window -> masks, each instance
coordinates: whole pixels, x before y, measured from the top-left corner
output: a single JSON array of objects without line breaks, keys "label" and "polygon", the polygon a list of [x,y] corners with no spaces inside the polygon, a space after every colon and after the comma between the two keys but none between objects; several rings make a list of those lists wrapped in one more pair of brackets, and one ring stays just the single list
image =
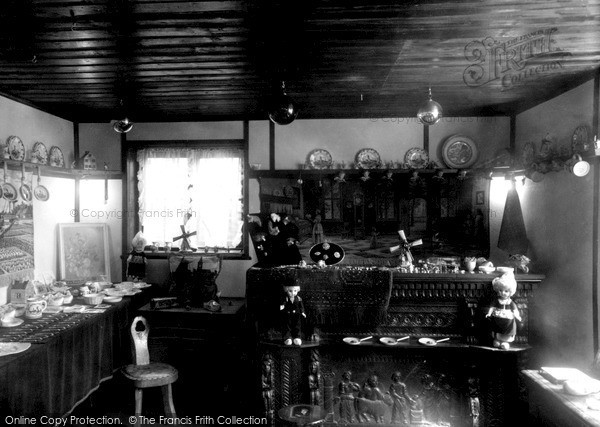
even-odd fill
[{"label": "window", "polygon": [[137,151],[138,173],[138,214],[139,224],[149,242],[173,242],[173,246],[181,247],[183,243],[182,233],[189,234],[190,247],[213,251],[215,247],[221,252],[240,253],[242,249],[243,217],[243,170],[244,154],[242,149],[232,148],[143,148]]}]

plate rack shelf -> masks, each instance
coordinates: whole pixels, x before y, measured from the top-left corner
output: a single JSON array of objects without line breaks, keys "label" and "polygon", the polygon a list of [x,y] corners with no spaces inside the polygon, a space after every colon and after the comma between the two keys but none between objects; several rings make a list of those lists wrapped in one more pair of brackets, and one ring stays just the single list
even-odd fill
[{"label": "plate rack shelf", "polygon": [[[379,174],[384,175],[389,172],[396,174],[409,174],[414,170],[412,169],[326,169],[289,169],[267,170],[263,169],[257,170],[249,168],[248,173],[249,178],[285,178],[312,177],[319,176],[323,177],[328,176],[333,176],[343,172],[348,176],[357,175],[362,175],[364,171],[369,171],[372,176]],[[434,174],[439,171],[445,174],[456,174],[460,171],[456,169],[443,169],[414,169],[421,174]],[[462,169],[468,171],[472,169]]]},{"label": "plate rack shelf", "polygon": [[86,170],[56,167],[29,162],[17,161],[18,160],[0,159],[0,165],[4,166],[5,162],[8,170],[16,170],[20,171],[24,165],[26,172],[32,172],[37,175],[37,168],[39,167],[42,178],[47,177],[52,177],[76,179],[121,179],[123,175],[122,171]]}]

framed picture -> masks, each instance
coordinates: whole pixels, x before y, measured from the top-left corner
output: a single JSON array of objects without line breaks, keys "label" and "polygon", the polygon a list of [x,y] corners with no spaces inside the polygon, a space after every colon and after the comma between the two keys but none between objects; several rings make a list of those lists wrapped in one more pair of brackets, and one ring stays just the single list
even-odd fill
[{"label": "framed picture", "polygon": [[60,278],[68,283],[73,284],[81,283],[92,280],[110,280],[110,264],[108,244],[108,225],[103,223],[67,223],[58,225]]},{"label": "framed picture", "polygon": [[484,205],[485,203],[485,191],[476,191],[475,196],[475,204],[478,205]]}]

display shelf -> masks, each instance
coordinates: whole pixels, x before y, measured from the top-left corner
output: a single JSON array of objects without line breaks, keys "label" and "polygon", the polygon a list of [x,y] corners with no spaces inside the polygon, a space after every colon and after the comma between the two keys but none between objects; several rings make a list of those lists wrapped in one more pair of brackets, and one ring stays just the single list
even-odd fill
[{"label": "display shelf", "polygon": [[[409,174],[416,170],[420,174],[434,174],[440,171],[446,174],[456,174],[460,171],[456,169],[435,168],[437,169],[279,169],[275,170],[271,169],[249,169],[247,173],[250,178],[297,178],[300,176],[304,177],[325,176],[334,176],[342,172],[348,176],[357,175],[362,175],[364,171],[369,171],[373,175],[384,175],[390,172],[394,174]],[[465,171],[470,171],[473,169],[461,169]]]},{"label": "display shelf", "polygon": [[77,179],[121,179],[123,175],[122,171],[88,170],[73,169],[64,167],[56,167],[34,163],[7,159],[2,159],[2,167],[6,162],[7,169],[20,171],[24,165],[26,172],[32,172],[37,175],[37,170],[39,167],[42,178],[47,177],[53,177]]}]

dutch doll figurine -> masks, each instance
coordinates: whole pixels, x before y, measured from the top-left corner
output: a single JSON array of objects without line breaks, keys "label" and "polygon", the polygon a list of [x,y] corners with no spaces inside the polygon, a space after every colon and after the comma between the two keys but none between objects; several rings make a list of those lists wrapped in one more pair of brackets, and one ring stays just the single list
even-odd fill
[{"label": "dutch doll figurine", "polygon": [[522,321],[517,305],[513,302],[511,298],[516,292],[517,284],[513,273],[506,273],[501,276],[496,278],[492,282],[492,286],[498,297],[494,299],[486,315],[491,321],[491,327],[493,342],[493,346],[502,349],[509,349],[510,343],[514,341],[517,329],[517,325],[516,321]]},{"label": "dutch doll figurine", "polygon": [[284,300],[280,306],[280,310],[282,317],[282,333],[285,346],[293,344],[298,346],[302,344],[301,335],[301,323],[302,317],[306,317],[302,300],[298,294],[300,290],[300,286],[296,284],[283,285],[285,295]]}]

